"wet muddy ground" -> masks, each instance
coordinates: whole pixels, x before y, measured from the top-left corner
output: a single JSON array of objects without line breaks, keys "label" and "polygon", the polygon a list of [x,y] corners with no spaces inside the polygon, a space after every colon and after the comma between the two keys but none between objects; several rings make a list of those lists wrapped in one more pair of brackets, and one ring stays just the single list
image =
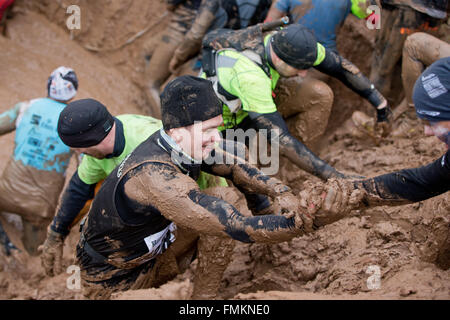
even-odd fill
[{"label": "wet muddy ground", "polygon": [[[351,216],[308,235],[277,245],[246,244],[238,243],[234,249],[232,262],[227,269],[221,284],[220,298],[228,299],[450,299],[449,247],[450,195],[447,193],[433,199],[400,207],[380,207],[361,212],[357,211]],[[130,113],[146,114],[146,101],[143,92],[144,68],[159,31],[163,29],[165,20],[129,44],[118,50],[108,50],[118,47],[153,23],[164,10],[162,1],[151,1],[145,4],[140,1],[75,1],[84,13],[81,30],[70,34],[65,27],[67,1],[16,1],[19,11],[9,25],[9,38],[0,37],[1,52],[0,57],[4,67],[0,69],[0,113],[20,101],[45,96],[47,78],[51,71],[61,64],[76,69],[80,83],[78,98],[92,97],[101,101],[115,114]],[[444,154],[444,147],[434,137],[425,137],[417,121],[411,120],[415,128],[408,138],[387,139],[377,147],[368,139],[356,139],[344,133],[343,125],[355,109],[374,115],[369,105],[335,80],[329,80],[335,99],[325,135],[314,149],[327,161],[341,171],[371,176],[428,163]],[[0,254],[0,299],[82,299],[81,291],[71,288],[69,272],[52,278],[45,276],[38,257],[19,255],[17,259],[7,258]],[[364,73],[368,75],[375,31],[364,30],[364,22],[349,17],[339,35],[338,44],[341,54],[358,66]],[[187,299],[192,292],[193,269],[197,266],[195,261],[189,270],[161,288],[126,292],[114,295],[114,299]],[[305,179],[315,179],[283,159],[278,177],[299,192]],[[16,215],[1,215],[0,219],[16,244],[20,247],[21,224]],[[80,235],[76,225],[65,243],[64,260],[66,268],[73,263],[74,249]],[[12,152],[14,135],[1,136],[0,171]],[[392,91],[392,100],[399,102],[402,97],[399,77]],[[75,166],[73,159],[67,176],[73,173]],[[184,70],[192,73],[188,65]],[[396,122],[405,121],[401,116]]]}]

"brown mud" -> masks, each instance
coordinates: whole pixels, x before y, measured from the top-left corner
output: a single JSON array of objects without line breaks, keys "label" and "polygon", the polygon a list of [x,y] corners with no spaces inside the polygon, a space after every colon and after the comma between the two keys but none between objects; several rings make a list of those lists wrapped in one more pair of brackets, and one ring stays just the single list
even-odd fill
[{"label": "brown mud", "polygon": [[[291,241],[273,245],[236,243],[231,261],[222,278],[218,298],[227,299],[450,299],[450,241],[449,237],[450,215],[450,195],[447,193],[433,199],[414,204],[395,207],[380,207],[364,211],[355,211],[351,216]],[[155,46],[158,35],[165,27],[166,20],[121,49],[112,51],[157,20],[164,11],[163,1],[101,1],[73,0],[70,4],[79,4],[84,15],[81,30],[73,32],[72,37],[65,27],[67,1],[18,1],[16,6],[21,10],[8,24],[9,38],[0,37],[0,45],[8,50],[0,51],[0,59],[5,67],[0,69],[0,112],[6,111],[20,101],[44,96],[46,80],[52,70],[62,64],[76,69],[80,83],[78,98],[92,97],[102,101],[114,114],[129,113],[144,114],[147,107],[144,76],[146,57]],[[334,79],[325,81],[333,89],[334,103],[325,133],[317,148],[318,155],[342,172],[373,176],[404,168],[420,166],[436,159],[444,153],[444,147],[436,138],[424,136],[421,129],[417,129],[410,138],[386,139],[377,146],[368,138],[358,139],[338,131],[356,109],[373,116],[375,112],[369,104]],[[6,257],[0,253],[0,299],[83,299],[81,291],[68,289],[67,283],[72,274],[64,272],[53,278],[45,276],[39,258],[22,254],[14,258]],[[376,30],[366,30],[365,22],[349,17],[338,36],[338,49],[343,56],[354,63],[365,75],[369,74]],[[158,288],[130,291],[113,295],[113,299],[188,299],[193,293],[194,271],[198,263],[196,259],[186,272]],[[306,178],[316,180],[282,158],[278,177],[298,194]],[[16,215],[0,214],[0,219],[14,243],[23,250],[20,238],[24,227]],[[79,238],[78,226],[75,226],[65,243],[63,259],[66,267],[74,263],[74,250]],[[12,154],[14,133],[1,137],[0,157],[5,160]],[[393,79],[398,102],[402,99],[400,72]],[[75,166],[73,159],[67,176],[73,173]],[[5,169],[6,161],[0,161],[0,170]],[[420,128],[418,121],[413,122]]]}]

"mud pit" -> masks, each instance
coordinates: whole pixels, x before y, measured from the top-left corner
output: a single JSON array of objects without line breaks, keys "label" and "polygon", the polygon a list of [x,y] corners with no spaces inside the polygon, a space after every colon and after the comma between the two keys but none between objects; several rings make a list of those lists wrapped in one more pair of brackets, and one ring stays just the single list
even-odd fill
[{"label": "mud pit", "polygon": [[[231,262],[221,283],[220,297],[226,299],[450,299],[450,261],[449,254],[450,196],[448,192],[431,200],[400,207],[380,207],[362,212],[355,212],[352,216],[320,229],[313,234],[275,245],[245,244],[237,243]],[[16,6],[20,11],[9,24],[9,38],[0,37],[0,57],[4,67],[0,69],[0,113],[20,101],[43,96],[47,77],[52,70],[60,65],[74,67],[81,83],[77,98],[93,97],[103,102],[114,114],[129,113],[146,114],[146,103],[143,88],[143,72],[146,61],[159,31],[163,29],[165,21],[120,50],[108,50],[119,46],[157,20],[163,9],[163,1],[116,1],[112,2],[79,0],[69,3],[80,5],[82,12],[82,30],[72,33],[73,41],[65,26],[67,1],[18,1]],[[371,176],[428,163],[443,154],[444,148],[434,137],[424,137],[418,123],[417,128],[410,139],[385,140],[378,148],[368,141],[355,139],[338,133],[340,126],[357,109],[373,115],[372,109],[361,99],[335,80],[329,80],[335,99],[325,136],[315,148],[324,159],[341,171]],[[0,255],[0,299],[82,299],[81,291],[68,289],[66,284],[69,276],[66,272],[52,279],[45,276],[38,257],[20,256],[25,266]],[[367,31],[362,22],[349,17],[338,38],[340,52],[368,75],[375,31]],[[160,288],[125,292],[114,295],[113,299],[187,299],[192,292],[193,271],[196,266],[195,260],[189,270]],[[314,179],[283,159],[278,177],[299,192],[305,178]],[[20,247],[21,225],[16,216],[2,215],[1,219],[15,244]],[[72,265],[74,250],[79,236],[76,225],[66,241],[64,252],[64,265]],[[1,137],[1,171],[12,151],[14,134]],[[378,271],[380,276],[379,289],[369,290],[367,280]],[[75,166],[72,162],[67,176],[73,173]],[[393,98],[401,100],[401,94]]]}]

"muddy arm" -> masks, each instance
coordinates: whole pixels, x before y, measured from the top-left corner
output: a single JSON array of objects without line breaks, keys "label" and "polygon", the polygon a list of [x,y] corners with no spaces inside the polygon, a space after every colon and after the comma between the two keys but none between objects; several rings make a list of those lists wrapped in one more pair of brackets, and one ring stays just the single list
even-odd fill
[{"label": "muddy arm", "polygon": [[195,19],[191,28],[186,35],[186,39],[192,40],[198,42],[199,48],[200,49],[202,39],[215,19],[215,15],[220,5],[220,0],[203,0],[199,8],[198,13]]},{"label": "muddy arm", "polygon": [[0,115],[0,135],[3,135],[13,131],[16,129],[16,121],[19,114],[20,107],[20,103],[18,104],[17,104],[11,109],[1,114]]},{"label": "muddy arm", "polygon": [[366,194],[363,200],[364,206],[393,205],[399,205],[421,201],[437,196],[450,190],[450,159],[449,161],[450,151],[443,156],[430,164],[417,168],[403,170],[379,176],[369,179],[355,182],[355,186],[360,189],[365,190]]},{"label": "muddy arm", "polygon": [[[234,185],[239,191],[243,193],[246,199],[248,208],[250,209],[253,215],[272,214],[271,208],[272,209],[269,197],[264,194],[260,194],[250,191],[249,192],[249,187],[253,187],[253,185],[246,182],[245,178],[242,178],[243,185],[238,185],[235,183]],[[223,139],[218,147],[227,153],[221,152],[216,155],[220,156],[224,160],[230,156],[232,160],[232,164],[237,164],[239,160],[238,160],[233,157],[238,157],[244,164],[244,160],[249,160],[249,153],[246,144],[235,141]],[[216,167],[216,172],[225,170],[229,173],[233,172],[233,168],[223,169]],[[209,165],[204,165],[204,171],[208,171],[211,173],[213,169]],[[238,176],[242,170],[237,169],[236,172]],[[211,162],[215,160],[212,158]],[[220,161],[224,163],[226,161]]]},{"label": "muddy arm", "polygon": [[184,40],[178,45],[170,62],[170,69],[172,73],[176,72],[176,69],[199,52],[201,48],[201,43],[203,38],[215,19],[215,14],[219,7],[219,0],[203,0],[200,7],[197,15],[190,30],[186,34]]},{"label": "muddy arm", "polygon": [[277,179],[271,177],[266,175],[257,168],[244,160],[244,156],[246,149],[244,144],[234,142],[227,140],[226,144],[222,144],[222,146],[217,148],[211,152],[210,157],[204,160],[204,164],[202,166],[202,170],[211,174],[224,177],[230,180],[242,191],[246,193],[254,193],[263,194],[274,198],[282,193],[290,191],[290,188]]},{"label": "muddy arm", "polygon": [[161,163],[147,164],[146,170],[141,170],[135,178],[127,181],[124,186],[125,194],[133,201],[138,202],[142,205],[157,209],[163,216],[172,221],[177,225],[194,230],[199,233],[215,236],[227,236],[242,242],[264,242],[269,243],[286,241],[302,233],[301,229],[295,227],[295,219],[272,215],[253,217],[245,217],[233,206],[225,201],[215,197],[202,193],[193,179],[183,174],[170,165]]},{"label": "muddy arm", "polygon": [[338,79],[349,88],[367,100],[376,108],[380,107],[381,108],[387,104],[386,100],[382,95],[374,86],[367,77],[365,77],[357,67],[352,63],[336,53],[330,50],[326,49],[325,59],[317,66],[314,68],[322,72]]},{"label": "muddy arm", "polygon": [[[268,114],[259,114],[250,112],[249,115],[258,130],[262,129],[266,129],[269,134],[270,141],[279,141],[280,153],[286,157],[300,168],[324,180],[326,180],[331,177],[337,177],[341,178],[346,177],[317,156],[302,143],[291,135],[284,120],[279,112],[276,112]],[[278,136],[271,136],[276,132],[278,132]]]},{"label": "muddy arm", "polygon": [[265,22],[269,22],[277,20],[281,18],[287,14],[288,12],[281,11],[278,7],[277,9],[277,5],[276,1],[273,1],[270,9],[265,20]]}]

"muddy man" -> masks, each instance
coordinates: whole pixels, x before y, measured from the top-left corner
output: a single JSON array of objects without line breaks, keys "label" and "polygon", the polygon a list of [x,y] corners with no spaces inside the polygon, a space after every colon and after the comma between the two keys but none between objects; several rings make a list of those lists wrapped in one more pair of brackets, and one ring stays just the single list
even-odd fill
[{"label": "muddy man", "polygon": [[161,128],[162,124],[160,120],[147,116],[129,114],[112,116],[104,105],[93,99],[80,99],[69,104],[60,115],[57,128],[59,136],[65,145],[69,147],[78,154],[83,155],[80,163],[63,192],[55,214],[47,232],[47,237],[42,247],[41,261],[47,275],[52,276],[62,272],[62,262],[64,242],[70,231],[88,211],[92,200],[101,183],[127,155],[152,134]]},{"label": "muddy man", "polygon": [[[52,222],[47,231],[47,238],[42,247],[41,262],[47,275],[53,276],[63,272],[62,262],[64,242],[71,230],[85,215],[89,209],[91,203],[103,180],[141,143],[162,127],[162,121],[148,116],[128,114],[113,116],[102,103],[93,99],[80,99],[69,104],[60,115],[57,128],[59,136],[64,143],[77,153],[83,155],[81,162],[71,178],[64,191]],[[227,185],[225,181],[214,179],[202,172],[198,180],[198,184],[201,189],[218,185]]]},{"label": "muddy man", "polygon": [[[0,115],[0,135],[15,131],[14,152],[8,161],[5,169],[0,179],[0,212],[7,212],[20,215],[23,223],[23,244],[28,253],[36,256],[38,247],[45,239],[46,227],[52,219],[57,202],[65,181],[65,174],[72,154],[70,148],[65,145],[59,137],[56,129],[59,115],[63,110],[68,102],[75,97],[78,87],[78,79],[72,68],[60,67],[53,71],[47,82],[47,98],[41,98],[18,103],[11,109]],[[9,245],[9,240],[4,238],[5,245]]]},{"label": "muddy man", "polygon": [[[230,261],[233,248],[233,241],[274,243],[288,240],[309,230],[312,223],[310,218],[299,213],[299,202],[289,188],[276,179],[267,176],[241,158],[235,156],[238,144],[221,140],[217,127],[222,124],[222,104],[213,91],[211,82],[191,76],[182,76],[168,83],[161,95],[162,117],[163,128],[152,135],[135,149],[105,180],[94,200],[90,211],[82,228],[80,240],[77,247],[77,262],[80,266],[84,294],[90,298],[108,298],[114,291],[156,287],[171,279],[188,268],[194,257],[198,258],[192,299],[215,298],[224,271]],[[246,216],[234,205],[239,196],[230,188],[217,187],[201,191],[195,181],[201,171],[230,179],[242,193],[266,195],[272,199],[271,215]]]},{"label": "muddy man", "polygon": [[[204,76],[212,81],[217,94],[224,104],[224,125],[221,129],[237,128],[263,130],[278,130],[278,136],[267,137],[271,140],[279,139],[280,153],[300,168],[324,180],[333,177],[344,177],[344,175],[319,158],[305,145],[324,133],[332,107],[333,94],[330,88],[323,82],[313,79],[306,82],[303,78],[311,67],[336,78],[371,103],[376,109],[380,126],[388,125],[390,111],[386,100],[362,73],[350,62],[333,51],[327,49],[318,42],[311,31],[299,24],[293,24],[279,31],[263,35],[256,26],[237,31],[217,30],[210,32],[203,41],[203,62]],[[284,118],[296,117],[295,125],[288,128]],[[287,80],[276,88],[281,77]]]},{"label": "muddy man", "polygon": [[[325,184],[319,183],[312,183],[303,191],[308,197],[304,205],[311,209],[309,213],[315,216],[314,224],[318,226],[330,223],[341,218],[346,215],[352,210],[385,205],[393,206],[407,204],[425,200],[450,191],[450,151],[447,151],[443,156],[431,163],[418,168],[407,169],[374,177],[369,179],[350,182],[337,179],[332,179]],[[417,116],[423,121],[425,135],[436,136],[450,148],[450,57],[439,59],[421,74],[415,83],[414,90],[412,96]],[[450,245],[448,241],[443,244],[447,257],[446,268],[450,267]],[[448,228],[448,209],[447,210],[446,222]],[[448,202],[444,205],[448,208]]]}]

